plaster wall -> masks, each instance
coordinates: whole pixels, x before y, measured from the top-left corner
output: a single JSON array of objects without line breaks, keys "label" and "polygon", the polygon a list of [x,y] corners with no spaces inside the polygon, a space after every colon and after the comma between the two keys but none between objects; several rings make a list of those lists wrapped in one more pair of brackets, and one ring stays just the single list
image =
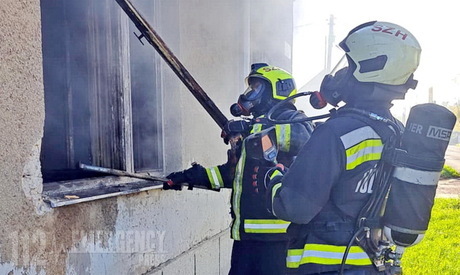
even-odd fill
[{"label": "plaster wall", "polygon": [[[155,190],[52,209],[40,198],[43,187],[40,169],[40,148],[45,116],[42,63],[42,49],[39,0],[1,0],[0,5],[0,144],[0,221],[0,274],[223,274],[228,273],[231,245],[228,229],[230,223],[229,208],[230,191],[213,192],[201,190],[166,191]],[[158,0],[160,10],[157,29],[159,33],[224,114],[230,118],[228,108],[244,89],[244,78],[249,70],[251,55],[248,49],[250,40],[249,1],[238,0],[239,5],[230,5],[228,1],[194,0]],[[221,141],[219,128],[166,65],[162,62],[165,151],[165,174],[189,167],[191,161],[197,161],[206,167],[225,163],[227,146]]]}]

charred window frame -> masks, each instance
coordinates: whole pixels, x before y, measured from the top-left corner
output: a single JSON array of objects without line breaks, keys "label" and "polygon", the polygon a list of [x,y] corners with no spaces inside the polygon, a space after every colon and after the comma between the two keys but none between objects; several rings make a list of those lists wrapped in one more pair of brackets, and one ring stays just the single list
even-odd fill
[{"label": "charred window frame", "polygon": [[[134,172],[163,172],[162,102],[159,60],[150,47],[143,47],[131,33],[136,30],[114,0],[41,0],[44,80],[45,96],[45,124],[41,155],[42,174],[44,182],[52,182],[87,178],[101,175],[79,170],[78,162]],[[136,4],[147,18],[153,22],[156,1],[138,0]]]}]

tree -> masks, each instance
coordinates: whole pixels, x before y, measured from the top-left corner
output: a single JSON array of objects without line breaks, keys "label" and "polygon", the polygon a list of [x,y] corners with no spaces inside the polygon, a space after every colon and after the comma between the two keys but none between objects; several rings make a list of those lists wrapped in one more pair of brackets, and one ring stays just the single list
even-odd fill
[{"label": "tree", "polygon": [[459,122],[460,114],[460,99],[455,102],[455,103],[448,106],[448,109],[454,113],[457,118],[457,120],[456,124],[454,128],[454,131],[460,132],[460,120]]}]

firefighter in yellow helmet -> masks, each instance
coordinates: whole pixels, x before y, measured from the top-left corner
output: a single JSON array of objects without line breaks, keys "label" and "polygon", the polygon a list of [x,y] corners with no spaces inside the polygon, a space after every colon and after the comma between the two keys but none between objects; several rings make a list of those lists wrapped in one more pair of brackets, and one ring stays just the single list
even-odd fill
[{"label": "firefighter in yellow helmet", "polygon": [[[231,215],[233,219],[231,227],[231,237],[234,241],[232,253],[230,274],[247,275],[281,274],[286,264],[285,258],[287,239],[286,232],[289,222],[278,219],[267,211],[265,205],[265,191],[263,183],[266,172],[278,162],[282,161],[285,165],[289,165],[304,143],[308,140],[313,129],[311,123],[302,123],[274,125],[265,117],[266,113],[277,103],[297,93],[293,77],[283,69],[263,63],[252,64],[250,73],[246,80],[248,88],[231,107],[231,111],[234,116],[243,116],[245,119],[231,121],[223,128],[222,135],[226,144],[234,135],[240,135],[239,148],[235,154],[229,154],[229,159],[227,163],[213,167],[205,168],[197,164],[186,170],[172,173],[167,176],[171,181],[163,188],[181,190],[183,182],[193,186],[198,186],[218,191],[222,188],[232,188],[231,207]],[[272,131],[276,143],[277,154],[261,158],[250,148],[253,143],[248,141],[264,131]],[[273,118],[284,119],[306,117],[303,113],[297,110],[292,102],[274,111]]]}]

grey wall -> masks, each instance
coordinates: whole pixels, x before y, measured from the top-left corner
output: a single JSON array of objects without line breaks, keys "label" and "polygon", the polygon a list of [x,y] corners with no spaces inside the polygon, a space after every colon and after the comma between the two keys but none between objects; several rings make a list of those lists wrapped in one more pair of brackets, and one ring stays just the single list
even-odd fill
[{"label": "grey wall", "polygon": [[251,62],[265,62],[282,68],[290,72],[292,67],[292,62],[291,58],[292,54],[293,28],[293,10],[292,1],[275,0],[263,1],[261,0],[251,1],[250,18],[250,32]]},{"label": "grey wall", "polygon": [[[213,192],[198,190],[180,192],[156,190],[51,209],[41,198],[42,184],[40,169],[40,144],[43,133],[44,109],[39,0],[3,0],[0,4],[0,107],[0,149],[0,221],[0,274],[227,274],[229,266],[231,241],[227,230],[230,222],[229,211],[229,191]],[[229,107],[244,89],[244,78],[248,72],[250,63],[266,61],[290,70],[289,46],[292,40],[292,1],[249,1],[175,0],[157,1],[160,10],[155,27],[158,32],[216,104],[230,118]],[[168,67],[162,62],[165,150],[166,173],[188,167],[193,160],[207,166],[225,163],[227,146],[220,140],[220,130]],[[264,17],[250,18],[260,15],[259,9],[263,9]]]}]

